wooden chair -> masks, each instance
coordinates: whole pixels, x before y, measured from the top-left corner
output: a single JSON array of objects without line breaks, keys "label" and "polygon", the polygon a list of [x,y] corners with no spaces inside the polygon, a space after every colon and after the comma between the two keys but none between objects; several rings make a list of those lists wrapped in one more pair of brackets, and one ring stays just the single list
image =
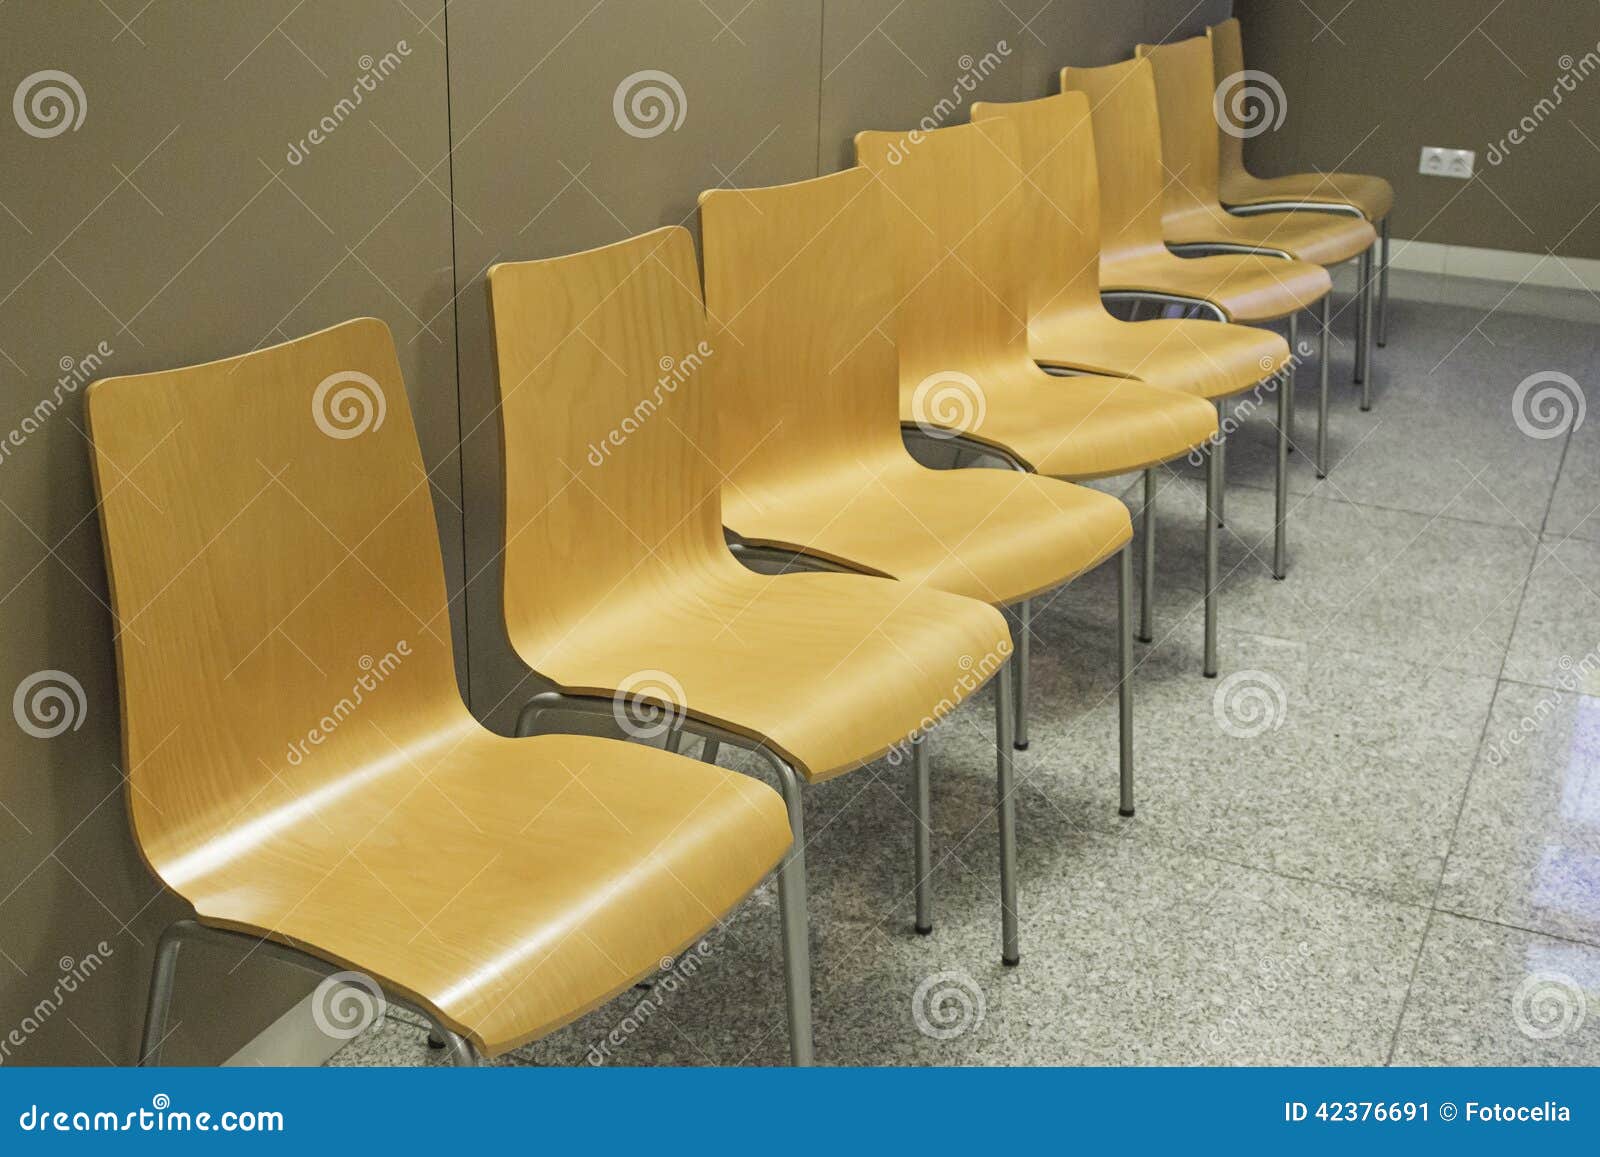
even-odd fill
[{"label": "wooden chair", "polygon": [[[1026,319],[1031,239],[1026,236],[1026,201],[1015,130],[1001,120],[914,133],[863,132],[856,136],[857,161],[883,184],[898,272],[895,315],[902,421],[913,436],[959,441],[998,454],[1015,466],[1062,479],[1080,481],[1147,469],[1210,445],[1218,431],[1216,412],[1207,401],[1126,378],[1087,374],[1060,379],[1044,372],[1029,355]],[[1215,670],[1215,518],[1208,518],[1206,671]]]},{"label": "wooden chair", "polygon": [[1354,381],[1365,385],[1370,357],[1373,288],[1371,275],[1377,236],[1368,222],[1348,216],[1273,212],[1247,216],[1232,215],[1221,204],[1218,186],[1219,126],[1214,108],[1215,87],[1210,42],[1204,35],[1168,45],[1138,45],[1139,58],[1151,62],[1157,95],[1162,155],[1167,177],[1163,197],[1163,236],[1175,252],[1203,254],[1229,250],[1253,251],[1330,266],[1353,260],[1359,263],[1361,282],[1356,320],[1357,338]]},{"label": "wooden chair", "polygon": [[[1129,512],[1118,499],[1094,490],[1018,471],[929,469],[912,459],[901,436],[897,351],[888,327],[897,295],[892,254],[883,242],[886,223],[880,189],[867,170],[858,168],[775,188],[705,191],[700,198],[707,306],[718,356],[710,363],[717,386],[723,522],[740,540],[740,552],[783,565],[815,560],[1018,609],[1016,748],[1027,747],[1027,669],[1032,598],[1114,557],[1119,559],[1119,592],[1125,599],[1131,583]],[[1130,648],[1119,643],[1123,736],[1131,740]],[[1121,758],[1121,812],[1133,814],[1131,742]],[[918,814],[926,808],[926,781],[917,776]],[[1118,637],[1125,640],[1129,618],[1124,612]]]},{"label": "wooden chair", "polygon": [[[1027,102],[974,104],[973,121],[1004,120],[1017,134],[1021,167],[1017,179],[1025,183],[1031,251],[1028,314],[1029,347],[1034,358],[1047,367],[1124,375],[1207,399],[1220,406],[1223,399],[1252,390],[1279,393],[1277,506],[1274,574],[1285,574],[1289,429],[1283,409],[1292,404],[1290,347],[1279,335],[1265,329],[1186,318],[1164,318],[1129,323],[1110,315],[1099,294],[1100,213],[1098,172],[1087,96],[1077,91]],[[1145,550],[1141,608],[1141,639],[1150,640],[1155,552]],[[1142,515],[1148,524],[1154,524],[1158,474],[1147,468]],[[1319,472],[1326,443],[1325,429],[1319,433]],[[1327,378],[1322,373],[1321,410],[1325,412]],[[1323,367],[1327,365],[1327,332],[1323,332]],[[1226,429],[1219,431],[1218,445],[1226,443]]]},{"label": "wooden chair", "polygon": [[1219,189],[1221,202],[1234,214],[1289,211],[1344,212],[1360,216],[1378,229],[1380,244],[1377,315],[1375,345],[1386,346],[1390,231],[1389,218],[1395,196],[1391,183],[1379,176],[1338,172],[1310,172],[1259,179],[1244,166],[1242,108],[1236,101],[1245,99],[1246,88],[1229,83],[1236,79],[1249,86],[1252,75],[1245,72],[1240,23],[1233,17],[1207,29],[1219,91],[1213,99],[1216,112],[1229,120],[1219,138]]},{"label": "wooden chair", "polygon": [[487,277],[499,374],[506,491],[504,578],[505,618],[513,647],[531,670],[556,688],[527,704],[518,731],[530,730],[550,707],[588,708],[634,731],[629,713],[646,713],[675,744],[684,731],[754,749],[772,764],[782,785],[796,841],[778,876],[787,938],[803,958],[806,933],[802,784],[827,780],[878,758],[925,732],[996,674],[998,696],[1003,960],[1018,961],[1012,773],[1010,637],[1003,615],[982,602],[873,577],[837,573],[758,575],[735,560],[723,536],[715,406],[703,370],[724,352],[708,344],[696,260],[688,232],[673,226],[574,256],[494,265]]},{"label": "wooden chair", "polygon": [[483,729],[464,708],[457,687],[433,507],[391,338],[384,324],[367,318],[221,362],[95,382],[87,402],[116,635],[129,806],[136,843],[151,870],[197,912],[168,930],[159,946],[140,1061],[159,1061],[181,947],[212,940],[331,973],[355,968],[433,1022],[460,1064],[506,1052],[573,1020],[657,969],[661,958],[696,940],[774,868],[792,841],[780,798],[753,780],[639,745],[570,735],[512,741]]}]

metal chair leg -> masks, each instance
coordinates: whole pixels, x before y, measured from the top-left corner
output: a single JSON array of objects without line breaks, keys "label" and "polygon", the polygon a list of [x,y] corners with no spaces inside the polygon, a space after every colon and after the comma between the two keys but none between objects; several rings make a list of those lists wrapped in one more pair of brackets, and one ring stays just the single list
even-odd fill
[{"label": "metal chair leg", "polygon": [[[1132,672],[1131,603],[1132,568],[1131,543],[1119,552],[1118,573],[1118,687],[1119,709],[1119,814],[1125,817],[1134,816],[1133,779],[1133,710],[1131,676]],[[1208,532],[1215,535],[1214,526]]]},{"label": "metal chair leg", "polygon": [[[1220,461],[1225,464],[1218,468],[1225,473],[1226,442],[1223,404],[1219,400],[1217,407],[1219,422],[1219,434],[1212,450]],[[1219,530],[1225,527],[1224,499],[1225,491],[1220,487],[1215,497],[1213,511],[1216,526]]]},{"label": "metal chair leg", "polygon": [[182,941],[193,921],[177,921],[163,932],[158,944],[149,993],[145,1020],[137,1064],[141,1066],[159,1065],[162,1046],[165,1039],[175,983],[176,966]]},{"label": "metal chair leg", "polygon": [[1387,336],[1388,291],[1390,258],[1390,220],[1387,214],[1381,221],[1380,230],[1381,252],[1379,275],[1379,297],[1376,344],[1380,348],[1386,346]]},{"label": "metal chair leg", "polygon": [[1376,246],[1370,247],[1363,260],[1363,267],[1366,291],[1361,303],[1362,316],[1361,335],[1361,344],[1358,354],[1361,371],[1356,380],[1362,387],[1361,411],[1370,411],[1372,404],[1372,377],[1371,356],[1373,333],[1373,295],[1372,274]]},{"label": "metal chair leg", "polygon": [[913,751],[913,769],[915,882],[915,931],[922,936],[932,933],[932,915],[931,879],[932,867],[931,842],[931,788],[928,750],[925,736],[919,735],[912,739]]},{"label": "metal chair leg", "polygon": [[[1295,364],[1292,360],[1279,385],[1278,426],[1276,475],[1276,514],[1273,563],[1273,577],[1280,580],[1285,577],[1287,561],[1286,523],[1288,497],[1288,454],[1290,441],[1289,426],[1293,405],[1293,389],[1295,374]],[[1295,347],[1297,339],[1297,315],[1293,315],[1289,323],[1291,349]]]},{"label": "metal chair leg", "polygon": [[1156,467],[1146,468],[1144,479],[1144,500],[1142,510],[1143,533],[1142,583],[1141,590],[1139,642],[1150,643],[1153,639],[1153,598],[1155,581],[1156,531],[1156,500],[1158,477]]},{"label": "metal chair leg", "polygon": [[1354,384],[1364,384],[1368,376],[1368,329],[1371,321],[1370,300],[1372,289],[1373,245],[1368,250],[1360,255],[1358,263],[1358,280],[1359,286],[1356,315],[1356,349],[1353,378]]},{"label": "metal chair leg", "polygon": [[792,1064],[796,1066],[811,1066],[814,1060],[813,1045],[804,824],[801,782],[793,767],[767,752],[777,772],[794,840],[779,865],[777,877],[786,979],[787,1012]]},{"label": "metal chair leg", "polygon": [[442,1046],[449,1051],[452,1064],[459,1067],[476,1067],[480,1062],[476,1049],[467,1039],[442,1026],[435,1026],[434,1032],[438,1034],[442,1041]]},{"label": "metal chair leg", "polygon": [[1218,520],[1214,514],[1224,486],[1223,470],[1224,460],[1219,452],[1222,438],[1219,432],[1218,441],[1209,448],[1207,455],[1205,546],[1206,551],[1204,608],[1205,630],[1203,673],[1205,677],[1215,678],[1218,670],[1217,649],[1219,563]]},{"label": "metal chair leg", "polygon": [[1321,329],[1320,350],[1316,471],[1318,479],[1327,478],[1327,460],[1330,344],[1331,316],[1331,293],[1323,297],[1320,308],[1320,323]]},{"label": "metal chair leg", "polygon": [[712,738],[706,738],[703,743],[700,757],[700,761],[709,764],[715,764],[718,758],[720,750],[720,742]]},{"label": "metal chair leg", "polygon": [[1000,872],[1002,915],[1002,963],[1014,967],[1020,960],[1017,902],[1017,862],[1015,822],[1014,775],[1012,672],[1010,664],[1000,666],[996,685],[997,761],[997,787],[1000,843]]},{"label": "metal chair leg", "polygon": [[1015,717],[1014,746],[1016,750],[1027,750],[1029,743],[1028,714],[1031,656],[1031,599],[1025,599],[1018,605],[1018,642],[1014,658],[1016,666]]}]

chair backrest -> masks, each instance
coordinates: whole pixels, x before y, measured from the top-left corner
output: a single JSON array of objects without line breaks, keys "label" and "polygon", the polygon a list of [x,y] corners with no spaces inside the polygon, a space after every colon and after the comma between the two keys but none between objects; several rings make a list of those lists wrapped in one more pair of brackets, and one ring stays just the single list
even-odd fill
[{"label": "chair backrest", "polygon": [[1170,44],[1137,46],[1140,58],[1148,60],[1154,72],[1161,136],[1161,151],[1167,178],[1163,212],[1170,214],[1219,205],[1218,149],[1219,128],[1214,109],[1214,83],[1211,44],[1206,36],[1198,36]]},{"label": "chair backrest", "polygon": [[1082,92],[1089,100],[1096,154],[1105,161],[1099,166],[1102,249],[1102,260],[1109,261],[1155,251],[1165,252],[1162,223],[1165,176],[1162,163],[1161,130],[1153,72],[1147,60],[1135,59],[1095,68],[1064,68],[1061,73],[1062,92]]},{"label": "chair backrest", "polygon": [[896,319],[902,393],[957,371],[973,375],[991,367],[1033,366],[1027,350],[1027,256],[1023,232],[1024,189],[1015,130],[1006,122],[994,120],[913,133],[861,132],[855,138],[858,161],[884,185],[889,219],[887,234],[898,261],[901,299]]},{"label": "chair backrest", "polygon": [[[1209,28],[1207,33],[1212,51],[1214,79],[1220,87],[1245,71],[1242,47],[1241,26],[1237,18],[1232,17]],[[1218,137],[1219,142],[1218,159],[1220,177],[1228,177],[1245,172],[1243,157],[1243,134],[1239,132],[1219,132]],[[1239,124],[1238,114],[1230,100],[1215,101],[1219,115],[1229,117],[1235,124]]]},{"label": "chair backrest", "polygon": [[1016,135],[1020,161],[1028,187],[1025,202],[1026,234],[1030,240],[1029,322],[1084,310],[1102,311],[1099,289],[1100,223],[1099,182],[1088,98],[1080,92],[1071,92],[1024,102],[978,102],[970,113],[975,124],[999,119],[1011,125]]},{"label": "chair backrest", "polygon": [[706,191],[700,198],[706,303],[716,355],[710,366],[716,392],[721,463],[728,476],[724,502],[760,504],[762,492],[789,487],[810,476],[842,481],[907,456],[900,435],[897,352],[893,337],[896,297],[893,255],[884,238],[883,190],[867,171],[859,168],[772,188]]},{"label": "chair backrest", "polygon": [[726,549],[720,519],[714,414],[707,400],[704,366],[716,354],[707,340],[697,265],[689,233],[670,226],[587,252],[549,259],[496,264],[487,277],[498,372],[505,492],[504,612],[510,639],[524,660],[535,667],[606,613],[638,599],[657,601],[689,568],[734,562]]},{"label": "chair backrest", "polygon": [[237,357],[187,368],[100,380],[87,391],[95,477],[116,633],[129,807],[137,842],[155,872],[177,889],[226,866],[239,850],[266,843],[291,857],[294,825],[376,775],[417,775],[403,753],[477,727],[461,701],[455,678],[443,571],[430,493],[391,336],[381,321],[362,319]]}]

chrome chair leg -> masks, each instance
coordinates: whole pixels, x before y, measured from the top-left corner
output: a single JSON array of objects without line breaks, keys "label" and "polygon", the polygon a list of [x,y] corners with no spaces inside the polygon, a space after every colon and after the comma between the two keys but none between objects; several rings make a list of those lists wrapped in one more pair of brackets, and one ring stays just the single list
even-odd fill
[{"label": "chrome chair leg", "polygon": [[1321,328],[1319,378],[1317,451],[1316,456],[1316,471],[1318,479],[1327,478],[1327,460],[1330,342],[1331,318],[1331,293],[1323,297],[1320,308],[1320,324]]},{"label": "chrome chair leg", "polygon": [[436,1026],[434,1031],[440,1036],[444,1048],[448,1050],[452,1064],[458,1067],[477,1067],[480,1062],[476,1050],[471,1043],[463,1037],[441,1026]]},{"label": "chrome chair leg", "polygon": [[1379,275],[1379,297],[1376,344],[1380,348],[1386,347],[1387,338],[1387,315],[1388,311],[1390,251],[1390,220],[1387,214],[1381,221],[1380,230],[1381,252]]},{"label": "chrome chair leg", "polygon": [[786,762],[768,752],[767,757],[776,770],[787,809],[793,840],[778,867],[777,878],[786,980],[787,1012],[792,1064],[798,1067],[812,1065],[814,1061],[811,998],[802,784],[795,770]]},{"label": "chrome chair leg", "polygon": [[1366,284],[1366,292],[1361,301],[1362,323],[1360,327],[1361,343],[1358,353],[1360,372],[1355,380],[1362,386],[1361,410],[1366,413],[1372,409],[1372,377],[1371,356],[1373,333],[1373,294],[1372,277],[1375,245],[1364,256],[1362,267]]},{"label": "chrome chair leg", "polygon": [[[1292,360],[1279,385],[1278,426],[1276,476],[1276,510],[1273,563],[1273,577],[1280,580],[1286,576],[1287,555],[1286,524],[1288,500],[1288,456],[1290,441],[1289,427],[1293,406],[1293,390],[1295,375],[1295,364]],[[1289,323],[1291,350],[1297,345],[1297,315],[1293,315]]]},{"label": "chrome chair leg", "polygon": [[1029,745],[1028,710],[1031,658],[1031,599],[1025,599],[1018,606],[1018,642],[1014,658],[1016,669],[1014,746],[1016,750],[1027,750]]},{"label": "chrome chair leg", "polygon": [[932,933],[932,915],[931,879],[932,867],[931,840],[931,781],[928,749],[925,736],[919,735],[913,738],[914,851],[915,859],[915,930],[920,936]]},{"label": "chrome chair leg", "polygon": [[[1219,471],[1225,472],[1226,441],[1224,421],[1225,417],[1223,404],[1220,400],[1217,404],[1219,424],[1219,433],[1213,447],[1213,454],[1225,464],[1219,467]],[[1225,528],[1224,498],[1225,491],[1220,486],[1212,509],[1217,529]]]},{"label": "chrome chair leg", "polygon": [[704,740],[700,756],[700,761],[709,764],[716,764],[720,751],[720,741],[709,737]]},{"label": "chrome chair leg", "polygon": [[1356,347],[1353,380],[1356,384],[1365,384],[1368,372],[1368,350],[1367,329],[1370,322],[1369,299],[1371,291],[1371,272],[1373,256],[1373,246],[1358,257],[1358,292],[1356,304]]},{"label": "chrome chair leg", "polygon": [[680,722],[670,728],[664,740],[664,751],[675,754],[681,754],[685,736]]},{"label": "chrome chair leg", "polygon": [[1146,469],[1144,479],[1144,499],[1142,508],[1143,536],[1142,576],[1140,612],[1139,642],[1150,643],[1153,639],[1153,597],[1155,582],[1157,468],[1151,467]]},{"label": "chrome chair leg", "polygon": [[159,1065],[161,1051],[166,1035],[175,982],[176,969],[181,943],[192,921],[178,921],[166,928],[159,940],[153,969],[145,1019],[137,1063],[141,1067]]},{"label": "chrome chair leg", "polygon": [[1217,441],[1208,449],[1206,486],[1205,585],[1204,601],[1205,637],[1203,671],[1204,677],[1215,678],[1218,672],[1217,653],[1219,562],[1219,523],[1214,513],[1223,489],[1223,456],[1218,452],[1222,439],[1220,432]]},{"label": "chrome chair leg", "polygon": [[997,787],[1000,846],[1000,873],[1002,916],[1002,963],[1014,967],[1020,960],[1017,902],[1017,869],[1013,733],[1012,672],[1010,664],[1000,666],[996,684],[997,762]]},{"label": "chrome chair leg", "polygon": [[[1131,622],[1132,548],[1130,543],[1119,552],[1118,575],[1118,686],[1119,712],[1119,815],[1126,817],[1134,816],[1133,779],[1133,761],[1132,642]],[[1208,533],[1214,536],[1216,532],[1208,517]]]}]

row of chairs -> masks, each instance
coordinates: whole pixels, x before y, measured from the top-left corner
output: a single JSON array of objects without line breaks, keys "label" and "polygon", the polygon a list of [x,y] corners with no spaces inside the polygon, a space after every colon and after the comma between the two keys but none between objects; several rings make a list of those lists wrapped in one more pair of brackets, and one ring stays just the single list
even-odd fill
[{"label": "row of chairs", "polygon": [[[431,498],[392,338],[369,318],[219,362],[96,382],[87,400],[117,633],[130,813],[143,856],[198,915],[169,929],[159,948],[140,1060],[159,1061],[182,946],[252,936],[264,951],[325,971],[355,967],[427,1018],[462,1063],[514,1049],[595,1008],[701,936],[776,869],[792,1061],[813,1059],[802,790],[894,753],[912,765],[915,930],[933,928],[929,731],[983,687],[995,688],[1002,961],[1020,961],[1013,752],[1026,746],[1031,599],[1116,559],[1120,813],[1133,815],[1132,519],[1120,499],[1075,483],[1145,470],[1141,639],[1151,639],[1156,472],[1190,454],[1207,459],[1205,674],[1216,674],[1217,527],[1223,516],[1220,402],[1267,381],[1279,383],[1276,573],[1282,577],[1292,351],[1276,333],[1235,323],[1289,318],[1320,302],[1324,345],[1320,412],[1326,421],[1329,276],[1322,265],[1372,250],[1366,218],[1286,212],[1234,217],[1216,199],[1227,140],[1212,118],[1212,58],[1238,49],[1234,24],[1107,68],[1063,70],[1060,96],[973,108],[973,123],[910,134],[860,133],[855,169],[789,185],[702,194],[703,271],[687,230],[667,227],[583,254],[497,265],[488,272],[504,470],[503,622],[526,676],[501,700],[520,706],[514,739],[486,731],[460,701]],[[1123,321],[1106,312],[1105,298],[1130,295],[1218,317]],[[781,789],[714,765],[724,744],[759,753]],[[917,449],[1009,469],[932,469],[912,457]],[[554,730],[573,711],[634,742]],[[1170,250],[1194,245],[1248,251],[1185,259]]]}]

